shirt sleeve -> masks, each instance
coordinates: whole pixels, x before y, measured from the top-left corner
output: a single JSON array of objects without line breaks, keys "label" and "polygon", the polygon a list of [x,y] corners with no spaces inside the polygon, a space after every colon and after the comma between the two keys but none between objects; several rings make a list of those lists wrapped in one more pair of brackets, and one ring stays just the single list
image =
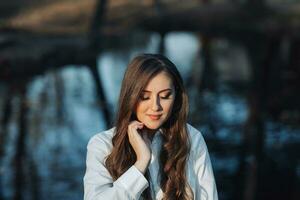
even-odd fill
[{"label": "shirt sleeve", "polygon": [[89,142],[87,147],[86,170],[85,175],[83,179],[84,185],[84,200],[134,200],[139,199],[142,193],[148,186],[148,181],[140,171],[133,165],[123,174],[116,180],[114,182],[104,164],[105,157],[107,153],[107,147],[105,143],[100,141],[101,139],[94,136]]},{"label": "shirt sleeve", "polygon": [[200,199],[207,200],[218,200],[218,195],[212,167],[209,154],[206,143],[205,142],[200,132],[199,131],[198,137],[199,135],[198,141],[196,146],[197,150],[196,149],[195,169],[198,180],[199,185]]}]

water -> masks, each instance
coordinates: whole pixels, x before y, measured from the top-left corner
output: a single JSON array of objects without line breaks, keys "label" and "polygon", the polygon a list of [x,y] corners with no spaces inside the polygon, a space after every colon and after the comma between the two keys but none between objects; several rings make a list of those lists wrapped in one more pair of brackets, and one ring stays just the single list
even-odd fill
[{"label": "water", "polygon": [[[85,170],[85,158],[87,142],[92,135],[105,130],[104,118],[98,107],[96,100],[95,86],[90,72],[86,66],[65,66],[64,68],[54,71],[49,71],[45,74],[34,78],[28,87],[28,92],[27,96],[29,105],[28,124],[28,137],[26,141],[27,159],[23,170],[26,172],[24,190],[24,199],[33,199],[32,188],[36,188],[38,199],[70,199],[74,200],[83,198],[83,184],[82,180]],[[224,82],[220,82],[217,91],[211,92],[205,91],[200,95],[192,85],[189,89],[191,108],[192,124],[201,130],[211,150],[211,157],[217,180],[221,172],[232,176],[236,171],[238,166],[237,149],[241,142],[242,128],[249,114],[246,97],[228,86]],[[157,34],[150,34],[148,40],[143,47],[136,47],[123,50],[106,50],[98,59],[98,68],[111,113],[115,113],[122,78],[127,64],[134,55],[139,52],[156,53],[159,46],[160,38]],[[195,34],[187,33],[172,33],[165,38],[166,54],[177,66],[185,80],[189,78],[192,70],[196,67],[202,68],[198,56],[201,50],[201,46]],[[12,161],[15,151],[15,145],[18,132],[16,121],[18,114],[18,103],[20,99],[16,96],[13,100],[14,106],[13,116],[9,125],[9,136],[5,148],[5,155],[2,159],[1,170],[1,178],[5,199],[11,199],[14,193],[13,178],[14,174]],[[300,141],[299,130],[269,120],[265,122],[266,132],[266,146],[271,152],[291,143]],[[234,148],[222,154],[214,149],[212,141],[217,141],[225,146],[231,144]],[[242,59],[244,68],[243,72],[245,81],[249,78],[246,62]],[[223,55],[225,46],[220,45],[218,58],[225,59]],[[222,72],[224,80],[230,78],[224,68],[219,68]],[[221,186],[219,190],[226,200],[226,188]],[[199,106],[199,97],[201,97],[202,105]],[[300,176],[298,161],[297,175]]]}]

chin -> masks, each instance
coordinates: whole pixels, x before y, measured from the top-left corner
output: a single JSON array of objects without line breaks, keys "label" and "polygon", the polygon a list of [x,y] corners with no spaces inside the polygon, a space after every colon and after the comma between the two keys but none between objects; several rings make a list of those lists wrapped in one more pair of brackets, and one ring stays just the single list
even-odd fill
[{"label": "chin", "polygon": [[160,122],[149,122],[147,123],[148,122],[144,123],[147,128],[152,130],[159,129],[162,125],[164,123]]},{"label": "chin", "polygon": [[149,125],[151,126],[147,125],[146,126],[147,128],[153,130],[159,129],[160,127],[161,126],[157,126]]}]

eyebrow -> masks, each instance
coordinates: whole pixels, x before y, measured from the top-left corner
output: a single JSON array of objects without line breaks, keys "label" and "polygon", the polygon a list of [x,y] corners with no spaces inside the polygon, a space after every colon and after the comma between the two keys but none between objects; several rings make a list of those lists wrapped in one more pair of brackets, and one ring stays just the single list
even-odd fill
[{"label": "eyebrow", "polygon": [[[159,93],[161,93],[167,91],[172,91],[172,89],[170,88],[166,88],[168,89],[164,89],[158,92]],[[141,92],[152,93],[150,92],[152,91],[144,90]]]}]

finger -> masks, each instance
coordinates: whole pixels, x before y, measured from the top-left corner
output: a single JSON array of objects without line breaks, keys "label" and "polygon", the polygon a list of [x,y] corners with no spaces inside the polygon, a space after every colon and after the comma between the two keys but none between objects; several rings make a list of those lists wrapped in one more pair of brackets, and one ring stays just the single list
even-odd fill
[{"label": "finger", "polygon": [[138,129],[142,129],[144,126],[145,125],[141,124],[137,126]]},{"label": "finger", "polygon": [[130,126],[128,127],[136,129],[143,127],[144,124],[137,121],[134,121],[128,125]]},{"label": "finger", "polygon": [[[128,133],[129,139],[138,139],[138,138],[142,139],[142,138],[138,131],[137,132],[138,127],[132,127],[132,126],[128,128]],[[142,128],[141,126],[140,130]]]},{"label": "finger", "polygon": [[142,122],[135,120],[133,121],[131,121],[130,124],[144,124]]},{"label": "finger", "polygon": [[129,127],[130,131],[133,131],[138,129],[142,129],[144,126],[144,124],[140,123],[142,124],[138,124],[137,123],[133,124],[130,124]]},{"label": "finger", "polygon": [[143,126],[133,126],[135,127],[131,127],[127,130],[132,134],[138,134],[139,133],[138,130],[143,128],[141,127]]}]

